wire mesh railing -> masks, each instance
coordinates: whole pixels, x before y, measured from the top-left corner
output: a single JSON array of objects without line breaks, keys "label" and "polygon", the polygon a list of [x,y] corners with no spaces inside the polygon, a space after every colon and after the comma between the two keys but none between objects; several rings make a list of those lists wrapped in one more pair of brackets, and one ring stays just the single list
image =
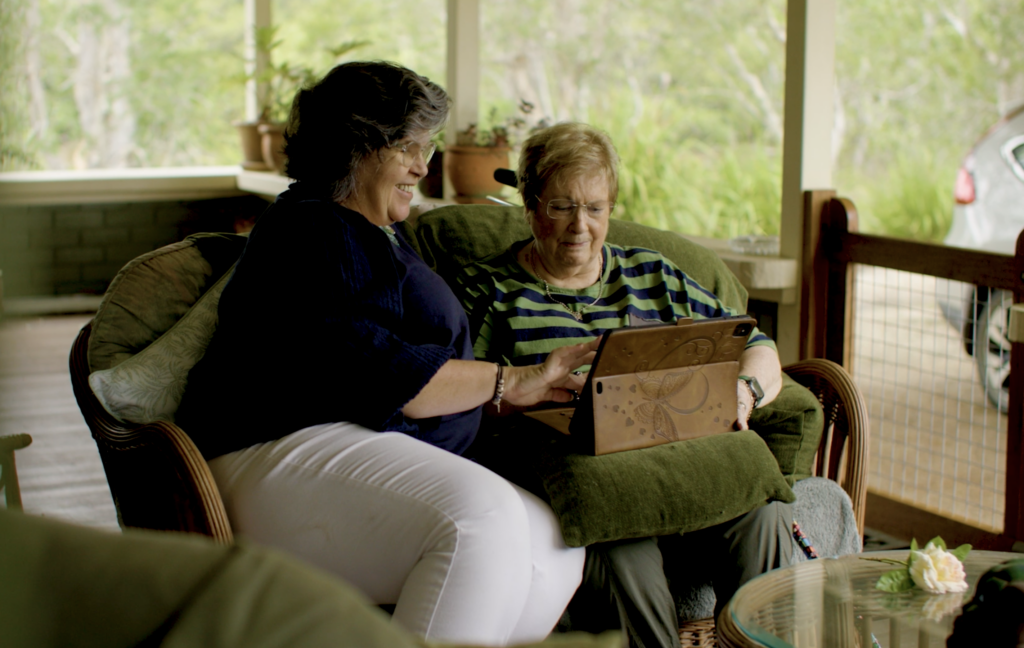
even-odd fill
[{"label": "wire mesh railing", "polygon": [[971,340],[965,340],[964,331],[974,331],[975,314],[987,308],[987,294],[978,299],[976,287],[921,274],[859,264],[854,270],[854,305],[852,373],[867,401],[872,432],[870,447],[869,490],[998,534],[1003,528],[1005,511],[1007,418],[985,394]]},{"label": "wire mesh railing", "polygon": [[868,519],[872,518],[872,498],[886,510],[881,519],[914,533],[922,526],[945,529],[1004,546],[1024,536],[1024,343],[1010,341],[1011,313],[1024,298],[1024,233],[1018,238],[1017,255],[1008,256],[856,233],[856,206],[830,191],[806,192],[802,338],[802,357],[824,357],[845,365],[867,400],[869,424]]}]

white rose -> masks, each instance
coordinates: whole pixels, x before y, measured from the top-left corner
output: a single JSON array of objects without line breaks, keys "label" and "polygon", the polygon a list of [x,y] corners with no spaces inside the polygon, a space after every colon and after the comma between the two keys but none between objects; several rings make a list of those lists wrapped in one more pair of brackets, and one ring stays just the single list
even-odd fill
[{"label": "white rose", "polygon": [[915,584],[928,592],[938,594],[950,592],[964,592],[968,587],[962,563],[953,555],[929,542],[922,551],[913,551],[913,563],[910,569],[910,575]]}]

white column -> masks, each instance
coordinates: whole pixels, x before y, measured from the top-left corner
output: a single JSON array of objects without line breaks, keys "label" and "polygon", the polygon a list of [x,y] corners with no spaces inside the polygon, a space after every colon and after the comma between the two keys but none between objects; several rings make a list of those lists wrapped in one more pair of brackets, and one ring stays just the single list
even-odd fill
[{"label": "white column", "polygon": [[266,93],[265,84],[258,84],[254,77],[263,71],[270,63],[268,55],[264,52],[257,52],[256,40],[257,29],[270,27],[272,23],[271,14],[271,0],[245,0],[244,8],[245,16],[245,69],[249,79],[246,84],[245,99],[245,121],[254,122],[259,118],[261,99]]},{"label": "white column", "polygon": [[[478,0],[447,0],[447,70],[446,89],[453,101],[452,110],[446,130],[446,145],[454,145],[456,141],[456,132],[465,129],[471,124],[478,123],[479,65],[479,40],[480,20]],[[454,194],[445,171],[444,192],[445,199],[451,198]]]},{"label": "white column", "polygon": [[[832,134],[834,115],[836,0],[789,0],[787,22],[786,73],[782,190],[782,212],[780,230],[780,253],[782,257],[800,260],[803,246],[802,191],[832,188]],[[776,338],[783,365],[798,360],[801,299],[798,289],[795,304],[779,304]],[[798,277],[802,275],[802,268],[798,268]]]}]

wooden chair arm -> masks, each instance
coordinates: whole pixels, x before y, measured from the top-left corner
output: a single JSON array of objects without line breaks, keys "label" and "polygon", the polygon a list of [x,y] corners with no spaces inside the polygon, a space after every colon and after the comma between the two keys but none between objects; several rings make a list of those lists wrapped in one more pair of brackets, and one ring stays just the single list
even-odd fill
[{"label": "wooden chair arm", "polygon": [[232,543],[233,535],[220,494],[206,461],[186,433],[174,423],[162,421],[141,425],[118,421],[103,408],[89,387],[86,351],[90,328],[87,324],[80,333],[73,347],[69,363],[75,395],[83,415],[97,444],[117,510],[120,526],[201,533],[224,543]]},{"label": "wooden chair arm", "polygon": [[837,363],[824,359],[817,358],[800,361],[782,368],[786,374],[812,391],[822,404],[825,418],[824,431],[818,452],[816,474],[838,481],[851,498],[859,529],[863,531],[866,503],[869,424],[866,402],[861,392],[845,369]]}]

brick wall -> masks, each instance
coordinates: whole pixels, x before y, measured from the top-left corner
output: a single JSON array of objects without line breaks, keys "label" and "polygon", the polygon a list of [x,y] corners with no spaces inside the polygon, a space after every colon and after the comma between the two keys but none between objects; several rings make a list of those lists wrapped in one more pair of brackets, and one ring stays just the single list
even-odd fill
[{"label": "brick wall", "polygon": [[0,270],[2,274],[4,297],[15,297],[85,293],[100,294],[123,265],[135,257],[199,231],[237,231],[246,229],[267,204],[263,199],[253,196],[189,202],[166,202],[39,206],[0,206]]}]

